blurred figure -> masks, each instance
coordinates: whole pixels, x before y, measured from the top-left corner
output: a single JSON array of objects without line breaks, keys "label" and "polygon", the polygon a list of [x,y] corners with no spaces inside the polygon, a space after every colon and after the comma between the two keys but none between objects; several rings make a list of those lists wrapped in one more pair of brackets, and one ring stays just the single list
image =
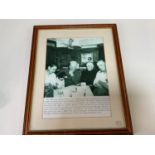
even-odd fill
[{"label": "blurred figure", "polygon": [[106,71],[106,66],[104,61],[103,60],[99,60],[97,63],[97,65],[99,69],[99,70],[96,75],[95,79],[93,83],[94,87],[94,92],[93,92],[95,96],[105,96],[109,95],[108,87],[108,83]]},{"label": "blurred figure", "polygon": [[81,71],[79,69],[79,64],[75,61],[70,61],[69,69],[66,74],[65,82],[65,86],[73,85],[77,85],[80,81],[81,77]]},{"label": "blurred figure", "polygon": [[93,63],[92,57],[88,57],[88,64],[89,62]]},{"label": "blurred figure", "polygon": [[96,71],[94,67],[94,64],[92,62],[88,62],[86,65],[86,70],[82,72],[81,81],[81,82],[85,82],[87,85],[92,86],[93,86],[93,83],[96,75]]}]

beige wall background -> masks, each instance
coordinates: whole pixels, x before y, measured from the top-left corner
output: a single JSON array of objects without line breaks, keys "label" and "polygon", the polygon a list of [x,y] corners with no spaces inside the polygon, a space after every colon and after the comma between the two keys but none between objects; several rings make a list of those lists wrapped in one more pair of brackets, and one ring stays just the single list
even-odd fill
[{"label": "beige wall background", "polygon": [[118,29],[119,37],[123,63],[128,95],[130,108],[134,130],[134,134],[155,134],[155,20],[0,20],[0,134],[22,134],[23,123],[25,104],[27,84],[29,66],[31,46],[32,35],[33,27],[34,25],[51,24],[69,24],[102,23],[117,23]]}]

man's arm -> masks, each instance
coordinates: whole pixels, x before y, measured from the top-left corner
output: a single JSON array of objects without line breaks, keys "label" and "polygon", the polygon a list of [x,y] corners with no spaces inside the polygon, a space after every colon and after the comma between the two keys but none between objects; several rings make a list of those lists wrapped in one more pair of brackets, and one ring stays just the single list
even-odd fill
[{"label": "man's arm", "polygon": [[98,83],[100,87],[104,87],[108,89],[108,85],[107,82],[104,82],[100,80],[99,79]]}]

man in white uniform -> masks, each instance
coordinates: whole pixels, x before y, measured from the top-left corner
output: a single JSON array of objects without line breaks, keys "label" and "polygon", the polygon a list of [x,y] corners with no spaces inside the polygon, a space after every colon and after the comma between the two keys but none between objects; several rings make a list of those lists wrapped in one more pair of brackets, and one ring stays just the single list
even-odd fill
[{"label": "man in white uniform", "polygon": [[46,74],[45,77],[45,86],[44,93],[44,97],[53,97],[54,93],[53,95],[54,89],[55,88],[56,88],[58,84],[58,78],[57,78],[55,73],[57,69],[57,66],[55,65],[50,65],[52,66],[48,66],[48,67],[45,74]]},{"label": "man in white uniform", "polygon": [[95,88],[94,89],[94,95],[97,96],[105,96],[109,95],[108,86],[108,82],[107,78],[106,69],[105,62],[103,60],[99,60],[97,63],[97,65],[99,69],[99,71],[97,73],[94,81],[93,84]]},{"label": "man in white uniform", "polygon": [[48,66],[47,71],[46,69],[45,81],[45,85],[50,85],[51,84],[54,88],[57,84],[57,78],[55,72],[57,70],[57,66],[53,65],[54,66]]}]

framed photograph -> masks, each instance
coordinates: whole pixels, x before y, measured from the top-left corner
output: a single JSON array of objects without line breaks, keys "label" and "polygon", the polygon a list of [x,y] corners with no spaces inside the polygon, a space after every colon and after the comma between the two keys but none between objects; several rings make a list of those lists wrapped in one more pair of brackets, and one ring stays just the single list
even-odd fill
[{"label": "framed photograph", "polygon": [[33,35],[31,56],[27,94],[24,123],[23,134],[131,134],[133,133],[131,120],[124,77],[119,44],[116,24],[91,24],[87,25],[68,25],[34,26]]}]

